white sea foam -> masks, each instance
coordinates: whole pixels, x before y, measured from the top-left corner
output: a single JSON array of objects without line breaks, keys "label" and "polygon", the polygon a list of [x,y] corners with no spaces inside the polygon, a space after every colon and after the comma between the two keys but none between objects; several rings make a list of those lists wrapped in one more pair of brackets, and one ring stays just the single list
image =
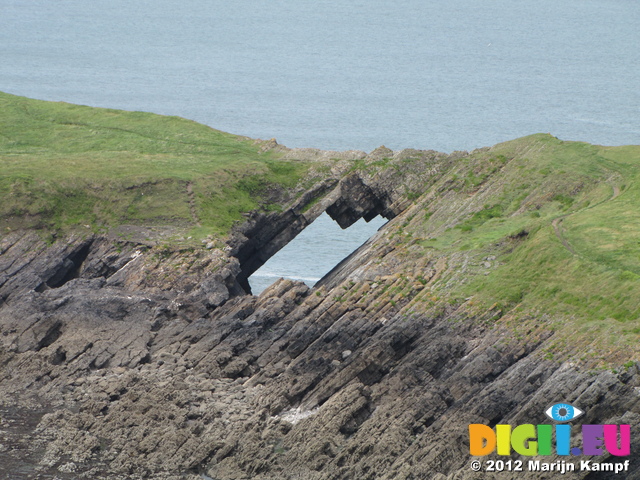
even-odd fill
[{"label": "white sea foam", "polygon": [[285,273],[276,273],[262,272],[260,273],[256,273],[251,277],[262,278],[288,278],[293,280],[297,280],[307,282],[316,282],[320,280],[320,277],[304,277],[289,275]]}]

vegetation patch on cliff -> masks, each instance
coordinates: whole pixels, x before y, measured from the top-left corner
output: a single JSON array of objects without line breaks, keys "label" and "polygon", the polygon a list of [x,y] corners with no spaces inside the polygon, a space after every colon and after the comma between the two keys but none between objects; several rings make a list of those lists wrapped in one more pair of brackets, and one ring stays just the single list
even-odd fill
[{"label": "vegetation patch on cliff", "polygon": [[182,233],[200,237],[208,235],[224,236],[243,213],[258,209],[274,209],[281,192],[292,188],[307,171],[308,162],[279,160],[277,153],[262,150],[261,145],[253,140],[225,133],[182,118],[162,116],[146,113],[93,108],[58,102],[46,102],[0,93],[0,226],[4,232],[20,228],[33,228],[58,232],[84,225],[95,231],[125,224],[140,225],[173,225]]},{"label": "vegetation patch on cliff", "polygon": [[[615,362],[639,358],[640,318],[640,205],[640,146],[603,147],[577,142],[565,142],[543,134],[519,139],[476,152],[461,160],[429,190],[414,208],[429,214],[414,215],[412,221],[402,226],[404,236],[423,248],[416,255],[448,258],[449,269],[432,288],[450,299],[468,299],[480,311],[496,309],[509,316],[512,326],[533,315],[539,320],[546,317],[547,327],[557,332],[558,343],[550,355],[572,352],[573,358],[586,360],[607,358]],[[492,169],[496,155],[509,159],[471,192],[465,179],[483,177],[483,170]]]}]

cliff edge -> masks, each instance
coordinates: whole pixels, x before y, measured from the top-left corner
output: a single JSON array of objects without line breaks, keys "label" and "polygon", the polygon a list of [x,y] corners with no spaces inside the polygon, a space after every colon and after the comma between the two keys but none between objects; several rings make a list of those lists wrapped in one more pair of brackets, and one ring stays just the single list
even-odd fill
[{"label": "cliff edge", "polygon": [[[468,424],[553,424],[544,413],[551,403],[568,402],[586,412],[575,424],[631,424],[631,457],[602,456],[599,460],[614,464],[632,461],[622,478],[639,479],[640,423],[640,241],[638,170],[640,147],[600,147],[539,134],[471,152],[392,151],[382,147],[370,153],[287,149],[280,145],[231,136],[179,119],[38,102],[2,94],[5,115],[0,146],[2,208],[0,222],[0,473],[8,478],[197,479],[401,479],[556,478],[557,472],[474,472],[470,467]],[[390,222],[313,287],[282,279],[255,297],[246,279],[324,211],[343,227],[381,215]],[[562,478],[607,479],[616,476],[611,472],[575,471]],[[568,459],[553,453],[543,459],[548,463]]]}]

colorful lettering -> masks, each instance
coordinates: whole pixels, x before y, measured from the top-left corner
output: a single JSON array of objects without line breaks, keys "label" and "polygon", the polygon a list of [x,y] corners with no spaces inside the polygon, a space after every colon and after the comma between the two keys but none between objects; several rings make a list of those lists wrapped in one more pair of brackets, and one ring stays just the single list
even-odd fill
[{"label": "colorful lettering", "polygon": [[[626,456],[630,455],[630,425],[604,425],[604,441],[606,449],[611,455],[618,456]],[[620,447],[618,447],[618,426],[620,431]]]},{"label": "colorful lettering", "polygon": [[470,454],[473,456],[482,456],[490,454],[495,450],[496,444],[496,435],[493,429],[486,425],[482,424],[469,424],[470,444]]},{"label": "colorful lettering", "polygon": [[519,454],[525,456],[534,456],[538,454],[538,442],[536,441],[536,430],[534,425],[526,424],[515,427],[511,435],[511,444],[514,450]]},{"label": "colorful lettering", "polygon": [[[470,424],[469,428],[470,452],[471,456],[484,456],[495,452],[502,456],[510,456],[512,450],[523,456],[549,456],[553,454],[552,443],[552,434],[554,430],[552,425],[539,425],[523,424],[513,428],[509,425],[501,424],[496,426],[495,430],[485,424]],[[571,426],[567,424],[556,424],[555,429],[555,454],[562,456],[578,455],[599,456],[608,453],[615,456],[630,456],[631,435],[630,425],[582,425],[582,449],[578,447],[571,449]]]}]

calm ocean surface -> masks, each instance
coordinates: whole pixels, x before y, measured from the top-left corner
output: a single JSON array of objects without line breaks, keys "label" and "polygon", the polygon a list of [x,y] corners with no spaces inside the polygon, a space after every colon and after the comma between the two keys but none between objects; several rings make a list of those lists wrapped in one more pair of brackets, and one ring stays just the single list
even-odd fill
[{"label": "calm ocean surface", "polygon": [[[184,116],[229,132],[260,138],[275,138],[286,146],[370,150],[382,144],[395,150],[407,147],[449,151],[481,147],[536,132],[549,132],[561,138],[610,145],[640,143],[640,3],[636,0],[487,0],[447,0],[352,1],[318,0],[314,2],[239,0],[234,2],[214,0],[0,0],[0,90],[36,98]],[[302,256],[299,260],[284,260],[263,274],[318,278],[343,257],[332,256],[323,267],[317,259]],[[314,238],[324,244],[336,236],[322,219]],[[363,241],[348,230],[349,251]]]}]

